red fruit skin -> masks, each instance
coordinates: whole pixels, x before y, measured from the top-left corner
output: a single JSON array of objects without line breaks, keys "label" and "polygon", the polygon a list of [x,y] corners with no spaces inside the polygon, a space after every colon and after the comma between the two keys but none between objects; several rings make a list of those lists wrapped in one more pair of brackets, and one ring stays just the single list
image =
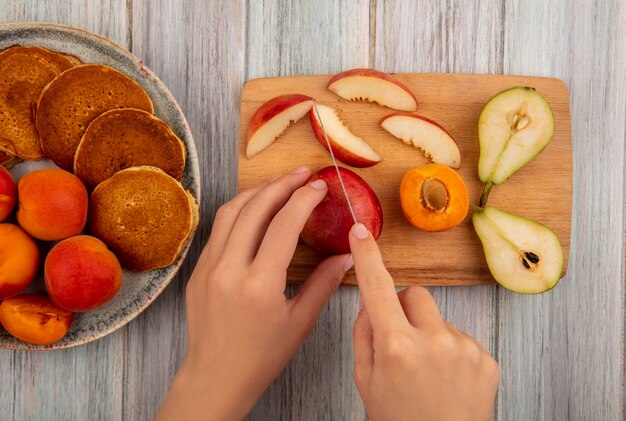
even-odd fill
[{"label": "red fruit skin", "polygon": [[16,202],[17,190],[14,180],[8,170],[1,166],[0,167],[0,222],[5,221],[12,212]]},{"label": "red fruit skin", "polygon": [[94,309],[106,303],[116,295],[120,288],[123,280],[121,266],[117,258],[106,246],[103,242],[94,237],[83,235],[69,238],[58,243],[47,255],[44,267],[44,279],[50,297],[54,303],[60,307],[73,312],[81,312]]},{"label": "red fruit skin", "polygon": [[[321,254],[330,255],[345,254],[350,252],[349,240],[350,230],[354,222],[347,203],[335,168],[331,166],[321,170],[309,178],[308,183],[322,178],[328,184],[328,193],[321,203],[315,208],[307,221],[301,234],[302,241]],[[379,199],[374,191],[365,180],[351,170],[341,167],[339,168],[358,222],[363,223],[376,240],[380,235],[383,227],[383,214]]]},{"label": "red fruit skin", "polygon": [[[340,145],[337,141],[335,141],[331,135],[327,133],[327,135],[333,149],[333,153],[336,159],[347,165],[358,168],[371,167],[381,162],[380,160],[376,161],[371,160],[356,154]],[[309,118],[312,129],[317,140],[326,150],[330,152],[324,133],[313,107],[309,112]]]}]

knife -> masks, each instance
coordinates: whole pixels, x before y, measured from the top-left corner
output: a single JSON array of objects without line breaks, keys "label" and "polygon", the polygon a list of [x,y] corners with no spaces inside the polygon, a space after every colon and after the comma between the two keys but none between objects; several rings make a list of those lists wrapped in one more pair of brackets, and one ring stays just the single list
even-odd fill
[{"label": "knife", "polygon": [[332,147],[327,135],[324,125],[317,107],[317,101],[312,97],[312,104],[321,128],[331,156],[332,161],[337,173],[339,181],[343,190],[344,196],[347,202],[350,212],[355,224],[358,222],[356,217],[349,197],[336,159],[334,155]]}]

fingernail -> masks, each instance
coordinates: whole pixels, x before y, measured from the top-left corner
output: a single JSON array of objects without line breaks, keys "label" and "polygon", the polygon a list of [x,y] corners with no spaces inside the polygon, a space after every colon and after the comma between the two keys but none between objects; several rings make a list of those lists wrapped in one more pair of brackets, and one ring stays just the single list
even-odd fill
[{"label": "fingernail", "polygon": [[360,240],[362,240],[367,239],[369,235],[369,231],[367,229],[363,224],[359,223],[356,224],[352,226],[351,232],[354,237]]},{"label": "fingernail", "polygon": [[346,272],[352,268],[354,264],[354,261],[352,255],[349,255],[345,261],[344,264],[344,272]]},{"label": "fingernail", "polygon": [[309,171],[309,167],[305,165],[303,166],[302,166],[293,170],[291,173],[295,175],[297,174],[301,174]]},{"label": "fingernail", "polygon": [[314,181],[310,183],[309,182],[309,186],[317,190],[321,190],[326,189],[327,185],[325,181],[322,179],[318,179]]},{"label": "fingernail", "polygon": [[364,306],[363,301],[363,297],[361,292],[359,292],[359,311],[361,311],[362,310]]}]

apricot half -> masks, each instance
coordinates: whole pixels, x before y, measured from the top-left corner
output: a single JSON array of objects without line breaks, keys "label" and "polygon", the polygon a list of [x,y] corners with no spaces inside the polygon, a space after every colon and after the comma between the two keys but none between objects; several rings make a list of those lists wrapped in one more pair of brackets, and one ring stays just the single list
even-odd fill
[{"label": "apricot half", "polygon": [[462,178],[457,172],[446,166],[438,164],[430,164],[410,170],[404,175],[400,188],[401,206],[406,217],[411,224],[422,230],[431,232],[446,230],[459,224],[466,216],[469,205],[468,191]]},{"label": "apricot half", "polygon": [[9,333],[18,339],[33,344],[50,344],[58,341],[65,336],[69,329],[74,317],[73,313],[57,307],[48,296],[37,294],[15,296],[0,302],[0,322]]}]

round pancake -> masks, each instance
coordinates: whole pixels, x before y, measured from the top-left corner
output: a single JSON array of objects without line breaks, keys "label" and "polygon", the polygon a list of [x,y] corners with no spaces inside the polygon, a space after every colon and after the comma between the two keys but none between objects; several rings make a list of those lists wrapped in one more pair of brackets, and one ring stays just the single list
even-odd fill
[{"label": "round pancake", "polygon": [[62,72],[72,67],[72,63],[62,55],[39,47],[18,47],[9,48],[0,52],[0,108],[0,149],[23,159],[38,160],[44,157],[35,125],[34,116],[34,109],[41,93],[45,86]]},{"label": "round pancake", "polygon": [[167,124],[151,114],[141,110],[133,109],[116,109],[104,113],[98,117],[90,124],[77,148],[74,160],[74,173],[91,189],[117,172],[126,168],[145,165],[158,167],[177,180],[181,180],[185,166],[186,150],[182,141],[178,138]]},{"label": "round pancake", "polygon": [[15,164],[20,162],[22,160],[14,155],[10,154],[9,154],[3,151],[0,151],[0,165],[7,169],[8,169],[12,168]]},{"label": "round pancake", "polygon": [[73,167],[75,151],[84,133],[91,122],[103,112],[120,108],[134,108],[153,113],[153,106],[149,97],[137,83],[119,71],[103,65],[89,64],[74,67],[62,73],[44,88],[40,97],[36,114],[36,124],[39,134],[43,151],[56,165],[70,172]]},{"label": "round pancake", "polygon": [[198,206],[192,195],[184,189],[180,183],[156,167],[140,166],[122,170],[98,185],[92,193],[89,203],[88,229],[95,236],[104,242],[116,255],[124,267],[137,271],[144,271],[167,266],[173,263],[193,235],[198,223]]}]

